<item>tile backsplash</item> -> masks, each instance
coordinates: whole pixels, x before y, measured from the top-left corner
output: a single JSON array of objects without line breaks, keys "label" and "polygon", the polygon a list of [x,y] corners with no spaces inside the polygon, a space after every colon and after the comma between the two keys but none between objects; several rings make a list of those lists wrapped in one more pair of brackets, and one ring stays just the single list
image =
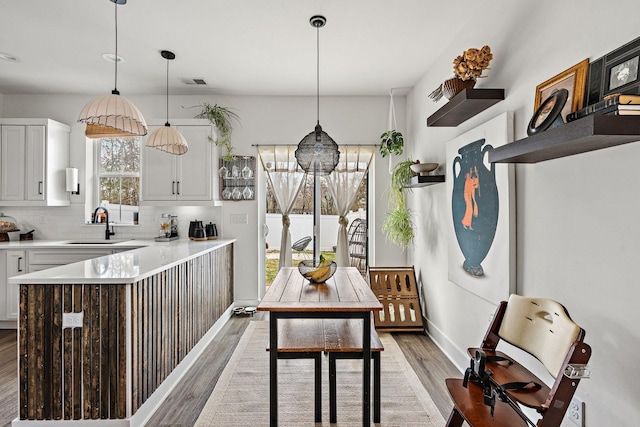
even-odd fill
[{"label": "tile backsplash", "polygon": [[[11,240],[18,240],[20,232],[25,233],[34,229],[34,239],[39,240],[96,239],[104,239],[104,224],[86,224],[86,218],[90,217],[89,212],[85,212],[85,206],[80,204],[74,204],[66,207],[0,207],[0,212],[15,218],[21,231],[14,233],[9,233]],[[217,224],[218,232],[222,236],[221,207],[201,207],[187,206],[159,207],[141,206],[139,214],[139,222],[137,226],[128,224],[124,225],[115,225],[115,235],[111,238],[118,239],[152,239],[157,236],[159,230],[161,213],[167,213],[178,216],[178,233],[181,238],[187,238],[190,220],[201,220],[205,224],[211,222]]]}]

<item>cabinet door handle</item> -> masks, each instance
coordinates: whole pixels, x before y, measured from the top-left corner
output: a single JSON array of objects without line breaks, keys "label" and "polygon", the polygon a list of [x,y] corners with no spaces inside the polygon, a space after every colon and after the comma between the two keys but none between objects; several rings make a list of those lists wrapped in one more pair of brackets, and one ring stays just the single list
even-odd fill
[{"label": "cabinet door handle", "polygon": [[180,195],[180,181],[177,181],[177,194]]},{"label": "cabinet door handle", "polygon": [[21,262],[23,258],[24,257],[18,257],[17,264],[17,270],[18,272],[22,272],[23,271],[21,266]]},{"label": "cabinet door handle", "polygon": [[172,181],[172,195],[173,195],[177,194],[175,192],[175,187],[176,181]]},{"label": "cabinet door handle", "polygon": [[42,189],[43,181],[39,181],[38,186],[38,194],[40,195],[44,194],[43,193]]}]

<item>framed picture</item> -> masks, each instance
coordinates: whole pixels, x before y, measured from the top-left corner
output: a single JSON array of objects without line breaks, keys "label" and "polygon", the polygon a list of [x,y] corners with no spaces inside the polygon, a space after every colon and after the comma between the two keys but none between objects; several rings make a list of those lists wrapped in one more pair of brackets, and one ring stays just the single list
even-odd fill
[{"label": "framed picture", "polygon": [[566,103],[559,114],[566,123],[566,115],[584,107],[585,94],[587,78],[589,67],[589,60],[586,59],[537,86],[534,105],[534,112],[538,111],[541,102],[547,99],[554,90],[563,88],[568,91],[568,97]]},{"label": "framed picture", "polygon": [[527,134],[530,136],[544,131],[551,127],[554,127],[563,123],[563,121],[560,114],[566,104],[568,97],[568,89],[561,88],[553,91],[549,97],[543,101],[532,117],[528,125]]},{"label": "framed picture", "polygon": [[606,96],[612,94],[625,94],[640,95],[640,38],[637,38],[602,57],[594,61],[589,65],[589,69],[587,99],[587,105],[590,105],[601,100]]},{"label": "framed picture", "polygon": [[452,178],[447,177],[446,188],[449,209],[448,232],[448,277],[452,285],[457,285],[495,304],[507,299],[515,290],[515,229],[514,164],[488,163],[488,155],[490,151],[513,140],[513,112],[506,112],[450,141],[446,144],[446,167]]}]

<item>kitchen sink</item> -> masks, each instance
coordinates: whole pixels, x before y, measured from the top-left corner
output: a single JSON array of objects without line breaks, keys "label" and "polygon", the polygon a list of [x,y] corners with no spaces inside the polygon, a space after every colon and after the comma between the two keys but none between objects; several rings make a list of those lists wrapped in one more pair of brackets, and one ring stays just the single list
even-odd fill
[{"label": "kitchen sink", "polygon": [[85,240],[69,241],[64,243],[67,244],[88,245],[90,244],[92,245],[95,244],[115,244],[125,242],[130,240],[126,240]]}]

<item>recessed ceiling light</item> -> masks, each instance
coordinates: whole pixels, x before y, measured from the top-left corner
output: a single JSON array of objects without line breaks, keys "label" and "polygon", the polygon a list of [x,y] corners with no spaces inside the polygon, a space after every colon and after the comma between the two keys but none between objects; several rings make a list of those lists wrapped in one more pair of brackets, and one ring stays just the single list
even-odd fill
[{"label": "recessed ceiling light", "polygon": [[17,62],[18,60],[18,58],[10,54],[2,52],[0,52],[0,59],[10,62]]},{"label": "recessed ceiling light", "polygon": [[114,63],[117,62],[119,63],[124,62],[124,58],[118,55],[117,57],[115,54],[110,53],[106,53],[101,56],[106,60],[106,61]]}]

